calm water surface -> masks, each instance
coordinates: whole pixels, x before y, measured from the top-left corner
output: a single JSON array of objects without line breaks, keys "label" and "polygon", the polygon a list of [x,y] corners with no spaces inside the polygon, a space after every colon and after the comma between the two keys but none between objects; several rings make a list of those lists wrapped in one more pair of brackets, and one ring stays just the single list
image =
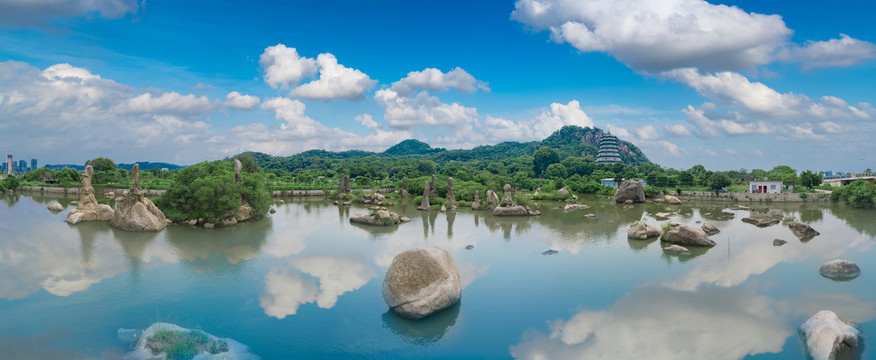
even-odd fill
[{"label": "calm water surface", "polygon": [[[806,352],[796,327],[820,309],[831,309],[857,323],[866,338],[876,333],[876,264],[873,247],[876,242],[876,212],[824,204],[755,204],[771,210],[756,215],[784,214],[783,224],[761,229],[739,221],[751,212],[737,210],[735,220],[708,220],[722,231],[712,237],[719,245],[684,258],[664,256],[659,241],[627,240],[629,224],[642,219],[661,225],[651,214],[668,209],[660,204],[640,204],[624,208],[599,195],[583,198],[594,209],[568,213],[553,208],[558,203],[537,203],[544,215],[531,218],[495,218],[480,212],[422,213],[412,204],[402,204],[392,209],[414,220],[391,229],[350,225],[349,216],[366,213],[366,207],[339,208],[324,200],[295,200],[276,206],[277,213],[262,221],[211,231],[180,226],[149,234],[121,232],[104,223],[83,223],[72,227],[63,222],[71,208],[54,215],[45,208],[54,198],[66,205],[73,199],[3,194],[0,203],[0,359],[119,359],[131,346],[116,336],[118,328],[144,328],[159,320],[239,340],[264,359],[303,358],[428,358],[661,359],[801,359]],[[409,248],[439,246],[451,252],[465,286],[460,304],[415,323],[389,312],[380,294],[383,276],[394,255]],[[838,282],[821,277],[817,270],[823,262],[839,257],[858,262],[863,274],[852,281]],[[705,213],[719,213],[727,203],[693,203],[669,208],[677,214],[670,221],[698,226]],[[806,242],[796,239],[784,223],[806,221],[822,234]],[[771,245],[775,238],[789,241],[782,248]],[[593,212],[600,218],[586,221],[582,215]],[[876,358],[872,345],[862,358]],[[541,255],[552,248],[558,254]]]}]

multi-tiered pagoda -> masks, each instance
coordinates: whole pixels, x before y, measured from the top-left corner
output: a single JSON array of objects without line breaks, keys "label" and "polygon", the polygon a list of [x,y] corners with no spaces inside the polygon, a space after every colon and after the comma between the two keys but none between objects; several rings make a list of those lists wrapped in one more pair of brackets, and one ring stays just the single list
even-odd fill
[{"label": "multi-tiered pagoda", "polygon": [[596,163],[601,163],[610,164],[620,162],[622,161],[619,150],[619,142],[618,138],[610,134],[610,132],[601,137],[599,141],[599,148],[596,159]]}]

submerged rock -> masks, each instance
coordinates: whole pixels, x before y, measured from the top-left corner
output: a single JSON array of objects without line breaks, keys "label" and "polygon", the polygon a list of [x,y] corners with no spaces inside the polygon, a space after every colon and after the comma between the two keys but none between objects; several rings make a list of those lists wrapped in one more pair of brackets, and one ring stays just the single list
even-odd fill
[{"label": "submerged rock", "polygon": [[631,203],[635,202],[640,203],[645,201],[645,197],[643,188],[640,182],[636,180],[631,179],[629,180],[624,180],[618,188],[614,196],[614,200],[618,203]]},{"label": "submerged rock", "polygon": [[220,338],[201,331],[188,329],[173,324],[160,322],[152,325],[143,332],[132,351],[126,354],[124,360],[167,359],[167,354],[163,349],[167,344],[155,338],[156,332],[160,331],[164,332],[168,331],[185,334],[195,334],[198,340],[192,340],[198,352],[192,358],[200,360],[255,360],[261,358],[251,353],[247,346],[229,338]]},{"label": "submerged rock", "polygon": [[833,311],[823,310],[818,312],[804,323],[800,328],[804,334],[809,355],[815,360],[851,359],[859,358],[860,348],[860,342],[859,340],[860,332],[852,326],[841,320]]},{"label": "submerged rock", "polygon": [[583,215],[585,219],[596,219],[598,215],[591,213],[590,214]]},{"label": "submerged rock", "polygon": [[758,227],[766,227],[778,224],[782,220],[775,218],[758,218],[746,217],[741,220],[746,223],[752,224]]},{"label": "submerged rock", "polygon": [[836,259],[827,262],[820,267],[819,271],[822,276],[832,279],[843,280],[848,280],[859,276],[861,271],[857,264],[853,262],[841,259]]},{"label": "submerged rock", "polygon": [[472,250],[474,247],[474,245],[468,245],[464,248],[467,250]]},{"label": "submerged rock", "polygon": [[781,246],[787,243],[787,241],[780,239],[774,239],[773,242],[773,246]]},{"label": "submerged rock", "polygon": [[665,195],[663,199],[665,203],[670,204],[676,205],[678,204],[682,204],[682,201],[677,198],[677,197],[669,195]]},{"label": "submerged rock", "polygon": [[671,246],[663,248],[663,252],[666,254],[671,255],[691,255],[691,254],[690,250],[684,247],[677,245],[671,245]]},{"label": "submerged rock", "polygon": [[493,216],[534,216],[540,213],[530,211],[526,206],[520,205],[506,207],[504,206],[500,207],[496,207],[493,211]]},{"label": "submerged rock", "polygon": [[705,233],[702,229],[692,227],[688,225],[680,225],[670,229],[661,236],[661,240],[668,243],[686,246],[695,246],[712,247],[716,245],[716,243],[707,237]]},{"label": "submerged rock", "polygon": [[661,231],[652,225],[649,225],[642,221],[637,221],[630,225],[628,232],[628,238],[638,240],[645,240],[652,237],[657,237],[661,235]]},{"label": "submerged rock", "polygon": [[820,233],[811,228],[809,225],[802,223],[790,223],[789,227],[796,237],[800,239],[804,239],[816,236],[821,234]]},{"label": "submerged rock", "polygon": [[48,204],[47,209],[54,212],[58,212],[62,211],[66,208],[56,200],[54,200]]},{"label": "submerged rock", "polygon": [[720,232],[719,228],[718,230],[714,225],[708,223],[704,223],[701,228],[707,235],[711,235],[716,234]]},{"label": "submerged rock", "polygon": [[400,253],[394,257],[391,264],[387,270],[382,289],[384,299],[387,305],[399,315],[413,319],[419,319],[451,306],[460,301],[462,288],[458,272],[453,260],[448,252],[438,247],[424,249],[413,249]]},{"label": "submerged rock", "polygon": [[582,204],[568,204],[562,207],[562,209],[566,211],[582,210],[591,208],[591,206],[590,205]]},{"label": "submerged rock", "polygon": [[548,250],[541,253],[541,255],[551,255],[556,254],[559,252],[555,250],[550,249],[552,250]]},{"label": "submerged rock", "polygon": [[672,215],[674,215],[671,213],[660,212],[653,215],[658,220],[666,220]]}]

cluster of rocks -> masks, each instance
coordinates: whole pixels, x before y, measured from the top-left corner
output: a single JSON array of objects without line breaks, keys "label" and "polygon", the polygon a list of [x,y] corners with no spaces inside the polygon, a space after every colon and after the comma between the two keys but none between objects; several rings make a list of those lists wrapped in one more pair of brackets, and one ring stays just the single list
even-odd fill
[{"label": "cluster of rocks", "polygon": [[[500,206],[493,207],[492,214],[495,216],[531,216],[540,215],[540,211],[531,211],[527,206],[516,204],[513,200],[511,184],[505,184],[503,188],[504,192],[504,198]],[[493,196],[497,198],[496,194],[488,190],[488,206],[490,203],[490,192]],[[498,199],[495,199],[498,203]]]},{"label": "cluster of rocks", "polygon": [[69,213],[67,217],[66,222],[74,225],[84,221],[108,221],[112,219],[115,211],[111,206],[104,204],[99,204],[96,199],[94,193],[94,189],[91,184],[91,180],[93,175],[93,166],[86,166],[85,173],[82,177],[81,183],[79,203],[76,208]]},{"label": "cluster of rocks", "polygon": [[159,231],[165,228],[169,222],[163,213],[151,200],[144,196],[139,179],[139,164],[134,164],[131,173],[132,187],[123,198],[120,206],[116,209],[109,224],[119,229],[129,231]]},{"label": "cluster of rocks", "polygon": [[396,255],[386,272],[382,287],[382,291],[385,302],[396,314],[412,319],[419,319],[456,304],[461,298],[462,286],[458,271],[452,258],[448,252],[438,247],[424,249],[411,249]]},{"label": "cluster of rocks", "polygon": [[407,222],[411,220],[408,218],[400,217],[397,213],[388,211],[385,207],[377,209],[370,214],[350,217],[350,222],[368,225],[379,226],[390,226],[398,224],[401,222]]}]

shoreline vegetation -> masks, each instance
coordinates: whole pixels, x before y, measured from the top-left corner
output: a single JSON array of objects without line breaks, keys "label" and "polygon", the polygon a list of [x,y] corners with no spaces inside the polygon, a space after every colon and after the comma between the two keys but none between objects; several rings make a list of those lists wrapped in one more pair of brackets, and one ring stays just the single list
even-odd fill
[{"label": "shoreline vegetation", "polygon": [[[700,164],[684,170],[661,167],[650,162],[635,145],[622,141],[621,154],[624,162],[609,164],[595,163],[598,140],[605,134],[599,129],[566,126],[540,142],[517,143],[509,142],[466,150],[448,150],[435,148],[416,140],[406,140],[380,153],[353,151],[336,152],[313,150],[286,157],[272,156],[263,153],[247,152],[222,160],[201,163],[175,170],[150,169],[141,172],[141,185],[148,195],[156,197],[156,204],[174,219],[219,216],[208,210],[225,200],[223,208],[238,204],[227,195],[246,189],[247,197],[259,204],[272,196],[335,196],[340,177],[351,177],[352,203],[367,192],[422,194],[424,181],[436,176],[437,197],[429,201],[435,205],[447,195],[447,178],[455,179],[454,192],[457,200],[466,203],[474,202],[476,190],[484,195],[488,189],[501,194],[503,184],[511,184],[517,192],[533,194],[534,200],[568,200],[575,194],[613,195],[616,189],[603,183],[607,180],[640,179],[646,182],[644,190],[647,198],[658,198],[665,194],[691,200],[743,201],[834,201],[861,208],[873,208],[876,192],[872,183],[860,181],[841,188],[822,185],[823,173],[807,170],[800,172],[782,164],[769,169],[710,171]],[[0,191],[19,188],[52,192],[52,188],[75,189],[81,176],[76,170],[41,168],[19,177],[7,177],[0,182]],[[95,170],[92,186],[101,193],[127,188],[131,186],[130,172],[106,157],[87,161]],[[747,193],[749,181],[764,179],[783,182],[784,191],[778,194]],[[168,193],[177,199],[186,196],[199,198],[210,205],[175,211],[166,198]],[[235,158],[241,162],[246,181],[233,190],[232,162]],[[220,167],[224,169],[218,178],[211,173]],[[565,188],[569,193],[558,197],[557,192]],[[192,204],[193,198],[175,204]],[[195,175],[200,168],[212,169]]]}]

